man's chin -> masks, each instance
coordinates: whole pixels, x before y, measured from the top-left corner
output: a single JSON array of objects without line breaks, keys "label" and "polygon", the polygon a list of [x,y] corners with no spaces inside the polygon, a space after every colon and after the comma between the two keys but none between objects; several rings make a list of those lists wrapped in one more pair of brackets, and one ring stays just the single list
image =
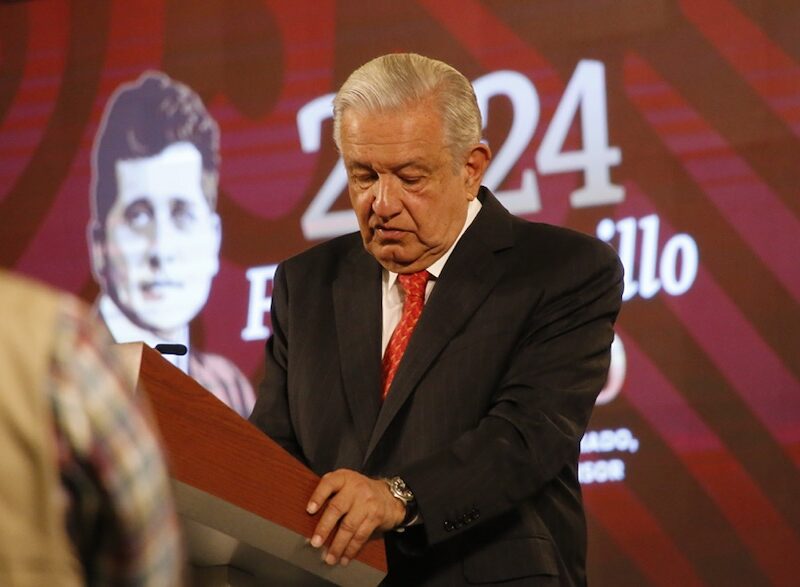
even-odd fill
[{"label": "man's chin", "polygon": [[147,316],[145,320],[140,321],[142,327],[166,339],[174,337],[176,333],[187,325],[189,321],[183,321],[177,322],[173,320],[154,320],[152,316]]},{"label": "man's chin", "polygon": [[140,326],[157,334],[163,335],[167,337],[176,331],[187,326],[197,313],[189,313],[185,304],[180,305],[176,304],[157,304],[137,309],[136,313],[137,321]]},{"label": "man's chin", "polygon": [[423,270],[432,264],[439,256],[432,256],[428,250],[416,250],[396,244],[382,246],[372,243],[367,249],[370,254],[387,270],[396,273],[411,273]]},{"label": "man's chin", "polygon": [[372,243],[367,248],[368,252],[384,267],[392,271],[396,271],[393,267],[405,265],[409,256],[405,254],[402,247],[396,244],[388,245],[379,245]]},{"label": "man's chin", "polygon": [[399,257],[390,257],[392,256],[381,257],[375,256],[376,260],[387,270],[396,273],[411,273],[425,269],[428,265],[422,260],[418,258],[410,259],[406,259]]}]

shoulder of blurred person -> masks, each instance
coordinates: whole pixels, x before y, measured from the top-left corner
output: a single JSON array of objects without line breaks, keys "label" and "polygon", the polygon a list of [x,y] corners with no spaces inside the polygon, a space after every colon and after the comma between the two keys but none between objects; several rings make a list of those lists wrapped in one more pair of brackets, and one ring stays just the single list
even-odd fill
[{"label": "shoulder of blurred person", "polygon": [[97,323],[88,307],[76,298],[0,270],[0,417],[0,580],[0,584],[16,586],[63,585],[179,585],[182,581],[183,553],[166,469],[156,435],[134,396],[103,328]]}]

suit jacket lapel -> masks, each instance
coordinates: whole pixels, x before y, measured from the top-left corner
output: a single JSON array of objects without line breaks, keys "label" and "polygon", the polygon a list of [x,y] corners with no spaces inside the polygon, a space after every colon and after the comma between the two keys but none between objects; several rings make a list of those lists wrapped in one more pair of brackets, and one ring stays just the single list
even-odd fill
[{"label": "suit jacket lapel", "polygon": [[447,344],[487,297],[502,274],[502,270],[496,261],[495,252],[511,246],[511,232],[510,215],[487,190],[483,196],[484,208],[458,243],[436,284],[426,305],[401,362],[386,399],[382,406],[370,438],[364,460],[365,464],[392,420],[413,391],[418,382]]},{"label": "suit jacket lapel", "polygon": [[334,310],[340,360],[345,394],[351,412],[356,433],[363,447],[367,446],[380,406],[381,375],[380,370],[381,356],[381,268],[369,254],[361,248],[359,240],[359,248],[350,254],[333,284]]}]

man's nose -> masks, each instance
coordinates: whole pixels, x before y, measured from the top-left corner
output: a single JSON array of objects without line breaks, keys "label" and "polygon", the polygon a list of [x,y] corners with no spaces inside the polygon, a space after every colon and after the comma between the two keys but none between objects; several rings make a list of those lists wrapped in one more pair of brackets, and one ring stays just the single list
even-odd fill
[{"label": "man's nose", "polygon": [[157,215],[152,226],[149,245],[149,258],[150,264],[154,267],[160,267],[166,262],[170,261],[175,257],[177,242],[177,232],[171,217],[161,217]]},{"label": "man's nose", "polygon": [[402,210],[402,202],[399,189],[390,178],[379,178],[374,185],[374,196],[372,204],[373,211],[380,217],[385,218],[389,218],[399,214]]}]

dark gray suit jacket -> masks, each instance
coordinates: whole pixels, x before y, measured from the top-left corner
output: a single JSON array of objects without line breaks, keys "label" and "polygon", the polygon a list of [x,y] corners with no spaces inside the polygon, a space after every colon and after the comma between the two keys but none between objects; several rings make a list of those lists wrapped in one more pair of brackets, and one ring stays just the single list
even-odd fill
[{"label": "dark gray suit jacket", "polygon": [[615,320],[620,306],[622,268],[614,251],[596,239],[561,228],[527,222],[509,214],[488,190],[481,188],[482,209],[454,249],[427,302],[384,404],[380,403],[381,325],[381,267],[363,248],[359,234],[346,235],[313,248],[283,263],[277,271],[273,295],[272,321],[274,333],[266,348],[266,376],[251,421],[320,474],[345,466],[373,476],[401,475],[415,493],[425,523],[404,533],[390,533],[386,538],[390,585],[402,586],[501,585],[585,585],[586,530],[577,475],[579,444],[596,397],[605,380]]}]

